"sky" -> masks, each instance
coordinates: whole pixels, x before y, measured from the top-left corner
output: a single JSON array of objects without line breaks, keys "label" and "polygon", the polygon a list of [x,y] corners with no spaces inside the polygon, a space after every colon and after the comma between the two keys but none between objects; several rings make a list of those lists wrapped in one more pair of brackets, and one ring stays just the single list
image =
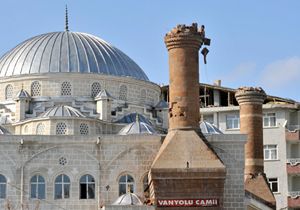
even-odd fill
[{"label": "sky", "polygon": [[224,87],[237,88],[241,86],[260,86],[270,95],[292,99],[300,102],[300,0],[253,0],[249,1],[233,0],[128,0],[28,0],[24,1],[16,0],[0,0],[0,17],[1,27],[0,52],[1,56],[21,42],[36,35],[56,31],[63,31],[65,23],[65,5],[68,4],[69,14],[69,31],[85,32],[100,37],[120,49],[135,61],[144,71],[152,82],[167,85],[169,80],[168,71],[168,56],[163,39],[166,33],[178,24],[190,24],[195,22],[199,25],[205,25],[207,37],[211,38],[211,44],[208,48],[210,52],[207,56],[207,62],[205,66],[202,55],[199,57],[200,71],[200,82],[211,84],[216,80],[221,80]]}]

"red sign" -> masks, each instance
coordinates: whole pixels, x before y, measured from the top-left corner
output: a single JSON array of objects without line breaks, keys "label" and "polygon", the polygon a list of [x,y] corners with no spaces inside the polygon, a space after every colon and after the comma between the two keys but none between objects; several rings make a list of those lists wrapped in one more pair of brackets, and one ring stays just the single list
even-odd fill
[{"label": "red sign", "polygon": [[208,199],[158,199],[157,202],[157,206],[160,207],[208,207],[219,206],[219,199],[214,198],[210,198]]}]

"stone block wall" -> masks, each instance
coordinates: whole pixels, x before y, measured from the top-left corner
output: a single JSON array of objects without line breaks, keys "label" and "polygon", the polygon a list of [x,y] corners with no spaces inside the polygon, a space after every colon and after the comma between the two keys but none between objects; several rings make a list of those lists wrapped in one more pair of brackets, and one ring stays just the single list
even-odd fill
[{"label": "stone block wall", "polygon": [[[13,87],[13,96],[23,87],[28,93],[31,93],[31,86],[34,81],[38,81],[41,86],[41,96],[48,96],[53,97],[61,95],[61,85],[64,81],[71,83],[71,96],[84,96],[88,97],[91,96],[91,87],[94,82],[100,83],[102,89],[106,89],[115,99],[119,99],[120,87],[124,84],[127,88],[127,102],[138,104],[143,104],[154,105],[158,103],[160,95],[160,87],[153,83],[146,81],[137,80],[132,78],[124,77],[118,77],[103,75],[94,74],[62,73],[58,73],[56,74],[44,74],[24,76],[17,77],[5,79],[4,78],[0,84],[0,101],[5,101],[5,89],[7,85],[11,84]],[[143,89],[146,94],[145,99],[141,99],[141,93]]]}]

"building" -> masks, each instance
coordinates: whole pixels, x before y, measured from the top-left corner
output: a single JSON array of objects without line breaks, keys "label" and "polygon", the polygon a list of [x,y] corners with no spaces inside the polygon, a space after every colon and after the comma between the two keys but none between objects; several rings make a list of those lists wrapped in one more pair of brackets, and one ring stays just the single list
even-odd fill
[{"label": "building", "polygon": [[[272,190],[276,199],[277,209],[296,209],[300,208],[299,191],[299,153],[299,141],[300,107],[299,102],[288,99],[272,96],[268,96],[263,105],[264,149],[264,156],[265,172]],[[231,134],[235,134],[240,133],[240,117],[238,104],[234,96],[236,89],[221,87],[221,81],[216,81],[214,85],[204,84],[200,84],[201,116],[202,119],[215,125],[224,133]],[[166,101],[168,98],[168,86],[163,87],[163,94]]]}]

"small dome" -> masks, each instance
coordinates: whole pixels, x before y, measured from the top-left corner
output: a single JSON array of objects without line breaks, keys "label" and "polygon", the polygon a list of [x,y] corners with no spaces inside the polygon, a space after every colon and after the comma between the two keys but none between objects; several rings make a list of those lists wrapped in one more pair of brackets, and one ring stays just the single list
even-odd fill
[{"label": "small dome", "polygon": [[200,128],[202,133],[205,134],[222,134],[224,133],[217,128],[217,127],[212,124],[205,121],[202,121],[200,124]]},{"label": "small dome", "polygon": [[139,66],[130,58],[124,53],[115,47],[103,40],[95,36],[85,33],[64,31],[66,32],[55,32],[38,35],[23,42],[8,52],[0,58],[0,77],[14,76],[17,75],[33,74],[66,72],[75,73],[90,73],[103,74],[117,76],[132,77],[141,80],[149,80],[147,76]]},{"label": "small dome", "polygon": [[51,108],[39,116],[40,117],[86,117],[80,111],[70,106],[64,105],[58,105],[60,106],[55,106],[52,108]]},{"label": "small dome", "polygon": [[138,117],[139,121],[142,122],[143,122],[149,125],[152,125],[152,123],[146,118],[142,115],[137,113],[131,113],[129,114],[128,114],[124,116],[120,119],[115,122],[118,123],[130,123],[135,122],[137,117]]},{"label": "small dome", "polygon": [[119,135],[138,134],[153,134],[157,133],[151,126],[143,122],[135,122],[131,123],[122,128],[119,132]]},{"label": "small dome", "polygon": [[143,204],[140,199],[139,199],[137,195],[134,194],[129,192],[129,193],[124,194],[119,197],[112,205],[143,205]]},{"label": "small dome", "polygon": [[4,128],[5,127],[0,126],[0,135],[10,135],[10,132]]}]

